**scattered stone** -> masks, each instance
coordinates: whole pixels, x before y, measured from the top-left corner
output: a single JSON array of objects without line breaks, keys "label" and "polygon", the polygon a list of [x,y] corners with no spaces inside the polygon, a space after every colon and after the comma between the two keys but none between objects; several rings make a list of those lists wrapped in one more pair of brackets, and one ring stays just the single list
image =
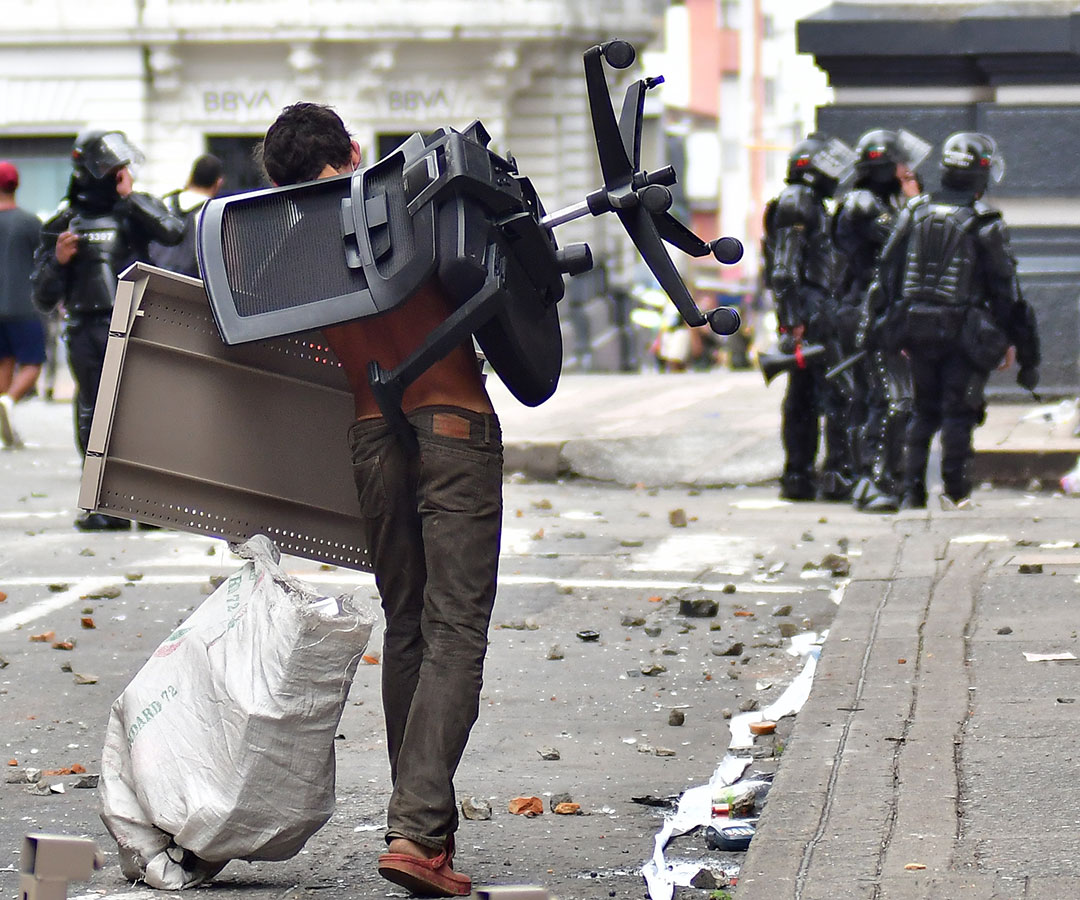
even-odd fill
[{"label": "scattered stone", "polygon": [[646,625],[644,628],[644,632],[647,636],[654,637],[659,636],[662,632],[662,627],[655,625]]},{"label": "scattered stone", "polygon": [[71,662],[64,662],[60,667],[60,671],[67,673],[73,673],[73,668]]},{"label": "scattered stone", "polygon": [[581,815],[582,811],[580,805],[575,802],[560,802],[553,807],[552,811],[558,815]]},{"label": "scattered stone", "polygon": [[571,595],[575,592],[573,586],[569,585],[561,585],[557,587],[557,593],[564,595]]},{"label": "scattered stone", "polygon": [[778,625],[781,636],[785,638],[790,638],[799,632],[798,626],[792,622],[782,622]]},{"label": "scattered stone", "polygon": [[576,633],[577,637],[584,642],[595,642],[599,640],[600,636],[598,632],[591,630],[583,630]]},{"label": "scattered stone", "polygon": [[663,673],[667,671],[666,667],[658,663],[650,663],[641,666],[641,674],[648,676],[655,676]]},{"label": "scattered stone", "polygon": [[817,567],[824,570],[828,570],[834,577],[846,577],[850,575],[850,562],[847,557],[839,554],[830,553],[825,556]]},{"label": "scattered stone", "polygon": [[546,655],[547,660],[560,660],[564,659],[564,654],[560,646],[556,644],[551,646]]},{"label": "scattered stone", "polygon": [[553,747],[544,747],[537,750],[543,760],[552,761],[556,761],[561,759],[561,755],[558,749]]},{"label": "scattered stone", "polygon": [[690,882],[690,886],[702,890],[717,890],[722,886],[712,871],[706,868],[701,868],[693,877]]},{"label": "scattered stone", "polygon": [[732,818],[748,818],[753,815],[756,804],[756,792],[754,788],[747,788],[730,800],[729,805],[729,816]]},{"label": "scattered stone", "polygon": [[812,542],[816,539],[813,533],[809,531],[805,531],[800,538],[804,542]]},{"label": "scattered stone", "polygon": [[785,604],[775,608],[772,613],[772,616],[777,617],[785,617],[791,615],[792,609],[792,604]]},{"label": "scattered stone", "polygon": [[6,784],[35,784],[42,778],[42,773],[40,769],[32,768],[23,768],[17,770],[8,772],[6,778]]},{"label": "scattered stone", "polygon": [[768,569],[768,574],[773,576],[781,574],[786,567],[786,562],[782,561],[778,561],[770,566]]},{"label": "scattered stone", "polygon": [[538,816],[543,814],[543,805],[542,801],[539,797],[532,796],[528,797],[518,797],[513,799],[509,802],[508,809],[511,814],[532,817]]},{"label": "scattered stone", "polygon": [[29,636],[29,642],[51,643],[55,638],[55,631],[49,631],[37,634],[33,634]]},{"label": "scattered stone", "polygon": [[995,632],[999,635],[1008,635],[1013,633],[1013,629],[1009,626],[1004,626],[1000,628]]},{"label": "scattered stone", "polygon": [[662,655],[669,656],[678,656],[680,651],[674,648],[664,647],[662,650]]},{"label": "scattered stone", "polygon": [[464,818],[476,821],[485,821],[492,819],[492,809],[490,803],[481,798],[472,797],[462,799],[460,806]]},{"label": "scattered stone", "polygon": [[758,707],[758,702],[756,698],[747,698],[740,703],[739,706],[740,711],[745,712],[750,712],[756,710]]},{"label": "scattered stone", "polygon": [[542,499],[541,500],[532,502],[532,507],[536,509],[545,510],[552,510],[552,505],[549,499]]},{"label": "scattered stone", "polygon": [[66,583],[52,583],[47,586],[48,591],[52,593],[60,593],[69,589],[70,585]]},{"label": "scattered stone", "polygon": [[538,630],[540,626],[536,619],[528,618],[524,620],[501,623],[498,627],[502,629],[515,630]]},{"label": "scattered stone", "polygon": [[88,616],[84,616],[80,618],[80,623],[82,628],[89,630],[95,629],[96,625],[92,617]]},{"label": "scattered stone", "polygon": [[[134,572],[124,573],[125,580],[129,582],[137,582],[143,580],[143,573]],[[215,548],[211,547],[210,550],[213,551]],[[212,551],[208,555],[213,555]]]},{"label": "scattered stone", "polygon": [[549,807],[553,812],[556,806],[562,803],[573,803],[574,801],[572,795],[567,792],[561,792],[559,793],[554,793],[549,799]]},{"label": "scattered stone", "polygon": [[98,683],[98,676],[78,673],[73,673],[74,677],[73,680],[76,685],[90,685]]},{"label": "scattered stone", "polygon": [[9,664],[8,660],[0,655],[0,669],[6,668]]},{"label": "scattered stone", "polygon": [[734,657],[742,655],[744,648],[743,642],[737,641],[726,644],[719,642],[713,642],[711,650],[712,654],[721,657]]},{"label": "scattered stone", "polygon": [[746,618],[751,618],[755,617],[755,613],[749,610],[743,609],[737,609],[733,612],[735,617]]},{"label": "scattered stone", "polygon": [[721,715],[724,720],[730,720],[733,715],[733,711],[729,708],[723,708],[721,711]]},{"label": "scattered stone", "polygon": [[623,539],[618,543],[623,547],[634,548],[644,546],[644,540],[630,539]]},{"label": "scattered stone", "polygon": [[847,555],[850,545],[848,537],[840,537],[837,541],[837,545],[841,553]]},{"label": "scattered stone", "polygon": [[1019,565],[1018,570],[1020,574],[1043,574],[1043,565],[1040,563],[1026,563]]},{"label": "scattered stone", "polygon": [[678,753],[673,749],[661,747],[657,747],[654,752],[657,757],[675,757]]},{"label": "scattered stone", "polygon": [[621,625],[627,627],[645,626],[645,617],[637,614],[627,613],[623,613],[621,617]]},{"label": "scattered stone", "polygon": [[726,583],[721,591],[725,594],[734,594],[737,589],[736,585],[733,583]]},{"label": "scattered stone", "polygon": [[100,589],[97,591],[91,592],[81,596],[80,599],[117,599],[122,595],[122,591],[120,587],[113,586]]},{"label": "scattered stone", "polygon": [[685,510],[680,508],[669,511],[669,522],[672,527],[683,528],[687,526],[688,522],[687,516]]},{"label": "scattered stone", "polygon": [[646,743],[639,743],[636,748],[639,753],[647,754],[651,754],[653,751],[653,747]]},{"label": "scattered stone", "polygon": [[62,641],[55,641],[51,644],[51,648],[57,650],[72,651],[75,647],[75,642],[69,639]]},{"label": "scattered stone", "polygon": [[669,711],[668,724],[671,726],[682,726],[685,721],[685,715],[682,709],[673,709]]},{"label": "scattered stone", "polygon": [[78,553],[82,557],[94,557],[96,554],[92,549],[88,548],[84,548]]},{"label": "scattered stone", "polygon": [[719,605],[717,601],[711,598],[705,597],[693,599],[680,599],[679,614],[684,616],[693,617],[715,617],[719,609]]},{"label": "scattered stone", "polygon": [[86,774],[79,779],[72,787],[76,789],[95,789],[99,787],[100,774]]},{"label": "scattered stone", "polygon": [[570,531],[564,533],[563,537],[567,539],[585,539],[587,534],[583,531]]}]

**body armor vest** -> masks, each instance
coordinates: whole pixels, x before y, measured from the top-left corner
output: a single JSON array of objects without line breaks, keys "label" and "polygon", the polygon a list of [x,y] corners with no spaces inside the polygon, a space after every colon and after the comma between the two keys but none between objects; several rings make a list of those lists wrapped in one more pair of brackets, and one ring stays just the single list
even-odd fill
[{"label": "body armor vest", "polygon": [[914,211],[901,285],[901,296],[905,305],[920,304],[953,307],[977,305],[981,299],[975,292],[974,277],[977,247],[974,232],[980,218],[972,208],[926,203]]},{"label": "body armor vest", "polygon": [[127,251],[121,232],[120,223],[114,215],[108,214],[88,216],[74,215],[69,224],[70,230],[79,235],[79,249],[72,261],[73,268],[72,289],[67,302],[68,311],[79,314],[111,310],[117,287],[114,261]]}]

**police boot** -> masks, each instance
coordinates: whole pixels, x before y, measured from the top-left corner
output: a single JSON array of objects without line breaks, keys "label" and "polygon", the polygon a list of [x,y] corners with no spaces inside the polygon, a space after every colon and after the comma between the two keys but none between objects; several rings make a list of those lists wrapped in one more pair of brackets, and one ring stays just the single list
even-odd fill
[{"label": "police boot", "polygon": [[872,480],[867,476],[862,476],[856,483],[853,488],[850,495],[854,506],[858,509],[862,509],[865,504],[872,495],[875,489]]},{"label": "police boot", "polygon": [[130,529],[132,524],[130,520],[101,513],[89,512],[75,520],[74,524],[77,529],[84,532],[93,531],[113,531]]},{"label": "police boot", "polygon": [[781,478],[781,489],[780,494],[781,498],[796,501],[810,501],[816,498],[816,488],[814,477],[809,474],[794,472],[785,472]]},{"label": "police boot", "polygon": [[847,499],[851,496],[853,485],[851,478],[841,472],[834,470],[823,472],[821,478],[821,499],[831,501],[842,501]]},{"label": "police boot", "polygon": [[927,508],[927,495],[925,487],[907,487],[904,492],[901,502],[901,508],[906,510],[915,509],[921,510]]},{"label": "police boot", "polygon": [[877,513],[893,513],[898,511],[900,507],[900,499],[894,494],[875,489],[876,493],[868,499],[861,508],[862,511]]}]

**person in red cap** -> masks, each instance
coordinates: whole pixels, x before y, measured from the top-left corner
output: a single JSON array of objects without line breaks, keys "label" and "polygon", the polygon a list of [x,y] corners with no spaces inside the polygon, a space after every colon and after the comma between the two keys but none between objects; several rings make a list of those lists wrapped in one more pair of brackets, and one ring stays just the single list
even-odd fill
[{"label": "person in red cap", "polygon": [[43,324],[31,301],[31,274],[35,249],[39,240],[41,224],[37,217],[17,206],[15,196],[19,183],[19,172],[11,161],[0,161],[0,444],[6,448],[20,448],[23,443],[13,421],[15,404],[34,388],[45,360],[45,334]]}]

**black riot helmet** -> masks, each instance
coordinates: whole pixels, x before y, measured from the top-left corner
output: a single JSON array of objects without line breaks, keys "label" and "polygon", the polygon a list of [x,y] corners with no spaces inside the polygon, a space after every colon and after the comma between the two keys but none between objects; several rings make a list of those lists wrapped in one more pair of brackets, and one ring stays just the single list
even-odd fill
[{"label": "black riot helmet", "polygon": [[856,145],[855,182],[857,186],[880,190],[886,193],[899,193],[900,186],[896,171],[897,164],[908,164],[908,158],[895,131],[876,129],[863,134]]},{"label": "black riot helmet", "polygon": [[841,174],[832,157],[830,141],[827,137],[815,131],[794,147],[789,156],[786,180],[788,184],[803,184],[811,187],[823,196],[833,196],[840,181]]},{"label": "black riot helmet", "polygon": [[944,187],[982,194],[991,181],[999,183],[1004,174],[1004,160],[994,140],[988,135],[972,132],[960,132],[950,136],[945,140],[942,150],[942,183]]},{"label": "black riot helmet", "polygon": [[101,180],[122,168],[141,161],[143,155],[128,139],[122,131],[92,129],[81,132],[76,138],[72,152],[72,159],[76,172],[82,172],[91,180]]}]

